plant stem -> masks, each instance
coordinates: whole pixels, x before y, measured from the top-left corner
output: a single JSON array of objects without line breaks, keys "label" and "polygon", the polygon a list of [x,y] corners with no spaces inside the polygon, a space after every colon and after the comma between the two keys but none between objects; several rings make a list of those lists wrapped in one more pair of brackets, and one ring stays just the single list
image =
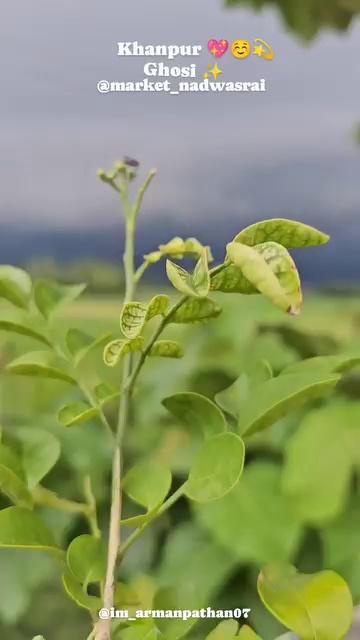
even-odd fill
[{"label": "plant stem", "polygon": [[142,534],[145,529],[173,505],[184,494],[185,484],[183,484],[165,501],[155,515],[141,526],[134,531],[126,540],[120,548],[119,553],[119,558],[122,558],[130,547],[133,545]]},{"label": "plant stem", "polygon": [[56,493],[39,485],[33,490],[33,496],[34,500],[37,505],[51,508],[70,513],[79,513],[88,516],[89,512],[89,508],[87,504],[74,501],[59,497]]},{"label": "plant stem", "polygon": [[[122,466],[121,451],[122,439],[128,419],[130,394],[125,388],[120,400],[118,422],[115,438],[112,468],[112,488],[107,567],[104,589],[103,605],[107,609],[112,609],[114,602],[114,593],[117,562],[121,539],[120,525],[122,504],[121,493],[121,474]],[[132,299],[135,288],[134,274],[135,270],[135,222],[133,212],[128,199],[128,188],[126,184],[121,191],[121,197],[124,207],[126,223],[125,246],[124,257],[125,287],[124,305]],[[111,620],[100,620],[97,626],[95,640],[111,640]],[[131,371],[132,362],[130,355],[125,360],[122,378],[123,389]]]}]

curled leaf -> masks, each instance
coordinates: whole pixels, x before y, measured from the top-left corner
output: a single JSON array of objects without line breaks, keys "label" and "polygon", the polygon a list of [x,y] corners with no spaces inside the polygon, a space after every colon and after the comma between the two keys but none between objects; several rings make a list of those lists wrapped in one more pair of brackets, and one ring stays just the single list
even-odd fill
[{"label": "curled leaf", "polygon": [[101,605],[101,599],[95,596],[89,595],[83,588],[80,582],[78,582],[70,571],[68,569],[62,577],[62,580],[64,588],[69,597],[80,607],[92,611],[96,612],[100,609]]},{"label": "curled leaf", "polygon": [[104,362],[107,366],[112,367],[116,366],[126,354],[137,351],[141,351],[143,346],[143,338],[140,336],[132,340],[116,339],[107,344],[104,350],[103,355]]},{"label": "curled leaf", "polygon": [[183,268],[169,260],[166,263],[166,272],[170,281],[176,289],[185,295],[193,297],[205,298],[208,295],[210,287],[210,277],[208,267],[208,261],[206,252],[203,251],[198,261],[192,274],[189,273]]},{"label": "curled leaf", "polygon": [[169,340],[160,340],[156,341],[150,351],[149,355],[155,357],[178,358],[182,358],[184,354],[183,348],[180,344],[175,341]]},{"label": "curled leaf", "polygon": [[161,244],[158,250],[144,256],[145,261],[151,264],[155,263],[162,259],[165,256],[170,256],[176,259],[181,259],[187,256],[200,256],[205,249],[210,263],[213,259],[210,248],[203,245],[195,238],[189,238],[185,240],[179,237],[175,237],[166,244]]},{"label": "curled leaf", "polygon": [[275,275],[262,256],[253,248],[234,242],[227,245],[227,249],[228,257],[235,265],[239,267],[246,278],[256,289],[271,300],[276,306],[289,313],[294,314],[298,311]]},{"label": "curled leaf", "polygon": [[151,300],[149,304],[145,304],[140,302],[130,302],[124,305],[120,319],[120,325],[122,333],[129,339],[133,339],[140,335],[146,323],[155,316],[165,314],[169,305],[169,297],[165,295],[157,295]]},{"label": "curled leaf", "polygon": [[59,421],[63,426],[68,427],[76,426],[92,419],[98,415],[98,410],[96,407],[92,407],[90,404],[82,402],[77,402],[65,406],[59,411],[58,418]]},{"label": "curled leaf", "polygon": [[27,308],[29,303],[32,287],[31,277],[23,270],[17,267],[5,265],[0,265],[0,298],[4,298],[16,306],[23,308]]},{"label": "curled leaf", "polygon": [[105,578],[106,570],[106,547],[102,541],[88,534],[83,534],[72,540],[68,548],[66,557],[68,568],[76,579],[82,584],[87,584],[100,581]]},{"label": "curled leaf", "polygon": [[107,383],[101,383],[94,388],[95,397],[100,405],[104,405],[105,403],[109,402],[119,396],[120,391],[113,386]]},{"label": "curled leaf", "polygon": [[249,226],[243,230],[234,238],[233,242],[242,243],[249,246],[254,246],[264,242],[271,241],[276,242],[288,248],[299,248],[323,245],[329,241],[330,237],[326,234],[313,227],[297,221],[278,218],[280,219],[270,219],[259,222]]}]

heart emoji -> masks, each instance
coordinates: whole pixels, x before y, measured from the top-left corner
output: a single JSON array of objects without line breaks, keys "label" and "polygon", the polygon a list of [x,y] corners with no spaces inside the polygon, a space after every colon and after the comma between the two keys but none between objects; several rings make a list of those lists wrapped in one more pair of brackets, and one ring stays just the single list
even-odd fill
[{"label": "heart emoji", "polygon": [[209,52],[217,58],[221,58],[226,52],[228,48],[229,44],[227,40],[223,39],[222,40],[210,39],[208,42],[208,48]]}]

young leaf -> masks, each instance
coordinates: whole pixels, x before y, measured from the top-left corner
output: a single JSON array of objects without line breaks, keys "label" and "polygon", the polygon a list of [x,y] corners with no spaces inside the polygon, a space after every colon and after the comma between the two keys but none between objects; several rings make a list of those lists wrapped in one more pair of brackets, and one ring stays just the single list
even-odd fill
[{"label": "young leaf", "polygon": [[187,481],[185,487],[185,494],[191,499],[197,502],[209,502],[221,498],[231,491],[238,482],[241,476],[243,470],[245,455],[245,447],[243,442],[240,437],[232,433],[225,433],[220,435],[214,436],[206,440],[192,467]]},{"label": "young leaf", "polygon": [[238,427],[241,434],[249,435],[267,428],[287,413],[302,405],[307,401],[318,398],[330,392],[338,382],[341,376],[316,372],[304,374],[279,376],[257,386],[254,394],[249,396],[241,406],[241,413],[239,417]]},{"label": "young leaf", "polygon": [[8,497],[12,502],[20,507],[31,509],[33,508],[33,499],[24,481],[24,474],[21,462],[17,455],[8,447],[4,445],[0,445],[0,491]]},{"label": "young leaf", "polygon": [[78,329],[71,329],[67,333],[65,339],[68,350],[73,357],[75,366],[78,366],[83,359],[92,351],[108,342],[113,335],[110,333],[103,334],[96,338],[93,337]]},{"label": "young leaf", "polygon": [[105,577],[106,573],[106,547],[102,541],[86,534],[73,539],[67,551],[67,564],[69,569],[75,578],[82,584],[86,585],[90,583],[102,581]]},{"label": "young leaf", "polygon": [[310,226],[296,221],[284,219],[269,219],[254,224],[244,229],[234,238],[233,242],[242,243],[249,246],[254,246],[270,240],[278,243],[288,248],[300,248],[313,246],[317,246],[328,243],[330,237],[326,234]]},{"label": "young leaf", "polygon": [[143,346],[144,341],[142,335],[132,340],[128,340],[118,339],[114,340],[107,344],[104,350],[103,355],[103,359],[105,364],[110,367],[113,367],[120,363],[121,359],[128,353],[136,351],[141,351]]},{"label": "young leaf", "polygon": [[27,309],[31,295],[32,285],[30,276],[23,270],[16,267],[5,265],[0,265],[0,298],[4,298],[16,306]]},{"label": "young leaf", "polygon": [[262,570],[258,579],[258,592],[266,608],[283,624],[304,640],[342,640],[346,635],[352,623],[353,607],[351,595],[347,585],[341,577],[332,571],[323,571],[316,574],[307,575],[298,573],[293,566],[269,566]]},{"label": "young leaf", "polygon": [[79,607],[87,609],[91,611],[96,612],[100,609],[101,605],[101,599],[95,596],[88,595],[83,589],[81,584],[73,577],[72,573],[68,570],[63,574],[62,579],[63,585],[65,590],[68,595]]},{"label": "young leaf", "polygon": [[233,242],[227,245],[227,253],[230,260],[241,269],[243,274],[250,283],[261,293],[270,299],[274,304],[287,313],[295,314],[298,310],[293,304],[270,267],[267,264],[264,258],[254,249],[241,244]]},{"label": "young leaf", "polygon": [[42,334],[30,326],[27,321],[10,311],[8,312],[2,312],[0,319],[0,331],[4,331],[13,333],[31,338],[40,342],[48,346],[50,344],[47,338]]},{"label": "young leaf", "polygon": [[150,351],[149,355],[155,357],[177,358],[181,358],[185,355],[183,349],[180,344],[175,341],[169,340],[160,340],[155,342]]},{"label": "young leaf", "polygon": [[165,256],[170,256],[176,259],[181,259],[185,256],[200,256],[205,249],[210,263],[213,259],[210,248],[203,245],[195,238],[189,238],[185,240],[179,237],[175,237],[168,242],[168,243],[160,245],[158,250],[144,256],[144,259],[150,264],[154,264],[160,260]]},{"label": "young leaf", "polygon": [[208,295],[210,288],[210,277],[208,267],[207,255],[205,250],[201,255],[195,267],[193,274],[189,274],[186,270],[169,260],[166,263],[166,272],[170,281],[176,289],[185,295],[192,297],[204,298]]},{"label": "young leaf", "polygon": [[145,304],[140,302],[130,302],[124,305],[120,319],[120,325],[122,333],[129,339],[133,339],[140,335],[146,323],[154,317],[160,315],[164,315],[168,309],[169,303],[169,297],[165,295],[157,295],[151,300],[149,304]]},{"label": "young leaf", "polygon": [[54,356],[51,352],[43,351],[36,351],[24,355],[14,360],[6,366],[6,370],[12,374],[33,377],[55,379],[63,381],[73,385],[77,385],[76,381],[68,371],[68,365],[64,359]]},{"label": "young leaf", "polygon": [[57,546],[51,532],[37,515],[30,510],[19,507],[10,507],[0,511],[0,547],[7,548],[28,548],[28,549],[49,551],[58,554],[63,554],[62,550]]},{"label": "young leaf", "polygon": [[62,285],[50,280],[38,280],[34,286],[34,299],[37,307],[44,317],[47,319],[64,304],[72,302],[79,297],[86,287],[86,284],[72,285]]},{"label": "young leaf", "polygon": [[249,626],[245,625],[241,627],[241,628],[238,635],[235,637],[239,640],[262,640],[259,635],[256,634]]},{"label": "young leaf", "polygon": [[229,263],[220,271],[211,276],[211,291],[219,291],[225,293],[239,293],[248,295],[260,293],[258,289],[246,278],[241,268],[235,264]]},{"label": "young leaf", "polygon": [[132,526],[139,526],[152,518],[158,510],[165,499],[170,489],[172,479],[170,470],[162,465],[152,461],[146,461],[138,464],[131,469],[125,476],[123,480],[123,489],[128,496],[135,502],[148,510],[145,514],[124,519],[122,523]]},{"label": "young leaf", "polygon": [[49,472],[53,468],[60,456],[61,447],[59,442],[55,436],[47,431],[40,429],[36,429],[32,428],[22,428],[17,431],[17,435],[19,436],[22,443],[22,462],[29,488],[33,489]]},{"label": "young leaf", "polygon": [[206,437],[217,435],[222,433],[227,430],[227,426],[225,418],[220,409],[210,400],[204,396],[191,392],[181,392],[165,398],[162,402],[166,409],[180,421],[187,426],[191,433],[196,432],[202,433]]},{"label": "young leaf", "polygon": [[238,629],[238,623],[234,620],[226,620],[217,625],[215,629],[214,629],[207,635],[205,640],[237,640],[235,639]]},{"label": "young leaf", "polygon": [[63,426],[68,427],[76,426],[92,419],[98,415],[98,409],[84,402],[77,402],[65,406],[59,411],[58,418],[59,421]]},{"label": "young leaf", "polygon": [[183,324],[205,321],[217,317],[221,314],[222,309],[218,304],[207,298],[188,298],[181,306],[171,317],[170,322],[174,323]]},{"label": "young leaf", "polygon": [[[159,640],[160,637],[158,629],[155,624],[154,620],[142,620],[140,619],[132,622],[131,626],[126,628],[121,631],[121,640]],[[119,636],[115,636],[115,640],[120,640]]]}]

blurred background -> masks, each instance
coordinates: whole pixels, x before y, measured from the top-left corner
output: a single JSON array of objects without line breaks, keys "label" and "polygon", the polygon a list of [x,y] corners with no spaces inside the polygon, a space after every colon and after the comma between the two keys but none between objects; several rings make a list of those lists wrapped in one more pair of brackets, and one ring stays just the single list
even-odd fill
[{"label": "blurred background", "polygon": [[[96,170],[127,154],[141,162],[140,172],[155,166],[159,172],[146,198],[139,231],[137,260],[174,236],[194,236],[212,247],[215,258],[222,259],[225,245],[244,225],[269,217],[296,218],[332,234],[330,245],[294,254],[308,290],[303,313],[294,324],[258,296],[217,296],[224,309],[221,319],[207,325],[169,330],[186,348],[186,358],[176,363],[159,362],[143,372],[142,391],[136,399],[134,424],[125,444],[128,465],[151,452],[172,467],[175,488],[188,471],[194,447],[189,434],[165,413],[160,399],[178,390],[192,389],[213,398],[254,361],[266,358],[275,373],[303,358],[360,351],[359,171],[360,37],[360,0],[186,0],[140,0],[130,3],[61,0],[58,4],[39,1],[9,4],[3,9],[0,28],[3,92],[0,108],[0,262],[26,266],[34,275],[90,284],[85,298],[66,309],[57,326],[60,335],[71,325],[95,334],[110,330],[117,334],[123,281],[120,261],[123,241],[121,213],[115,194],[96,178]],[[257,571],[267,561],[292,561],[304,572],[333,567],[349,581],[356,603],[360,600],[360,537],[354,533],[360,525],[358,475],[333,511],[310,521],[294,516],[294,500],[283,493],[281,479],[289,446],[309,409],[296,413],[250,444],[245,484],[253,496],[251,504],[241,495],[236,510],[201,515],[182,499],[170,515],[160,521],[128,555],[121,577],[146,594],[175,580],[187,589],[190,583],[214,607],[251,606],[251,624],[268,640],[282,631],[260,605],[255,589]],[[31,346],[29,341],[0,335],[0,419],[10,440],[23,426],[46,428],[61,440],[63,457],[47,479],[47,486],[70,499],[81,500],[84,474],[91,474],[98,502],[101,527],[107,528],[110,450],[98,423],[65,432],[56,423],[58,408],[75,399],[63,384],[10,378],[2,372],[7,362]],[[197,61],[199,76],[211,60],[206,48],[209,38],[246,39],[263,38],[273,46],[276,57],[272,63],[252,57],[245,61],[234,60],[229,53],[218,62],[228,80],[268,79],[267,94],[195,94],[189,95],[96,93],[98,80],[142,79],[144,59],[117,57],[117,41],[135,41],[145,44],[203,44],[204,52]],[[78,611],[64,594],[55,565],[44,555],[0,550],[0,636],[10,640],[29,640],[39,632],[48,640],[85,639],[89,626],[86,612]],[[359,408],[360,378],[358,370],[348,375],[335,396],[309,410],[342,411],[344,425]],[[85,521],[71,514],[44,512],[61,545],[87,530]],[[160,282],[165,289],[164,264],[149,270],[140,297],[148,299]],[[96,355],[85,371],[92,383],[102,376],[115,383]],[[328,452],[323,441],[313,440],[312,450]],[[320,494],[330,479],[320,476],[316,479]],[[208,628],[203,627],[190,637],[202,640]],[[116,409],[109,407],[110,420]]]}]

